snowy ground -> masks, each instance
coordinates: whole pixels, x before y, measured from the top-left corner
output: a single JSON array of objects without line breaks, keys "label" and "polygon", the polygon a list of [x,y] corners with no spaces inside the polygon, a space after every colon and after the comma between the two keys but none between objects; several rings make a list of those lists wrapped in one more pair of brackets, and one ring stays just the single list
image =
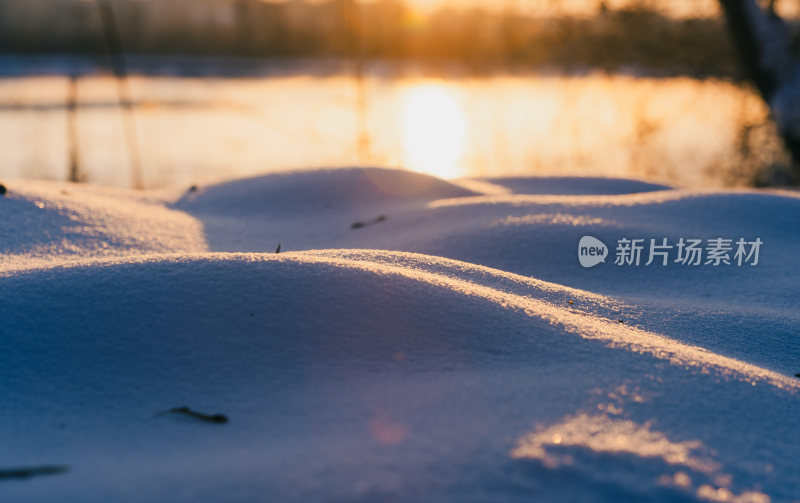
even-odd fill
[{"label": "snowy ground", "polygon": [[[16,180],[0,203],[0,404],[0,492],[4,501],[186,501],[800,501],[800,420],[799,280],[800,199],[794,192],[677,190],[627,179],[537,178],[448,182],[408,172],[368,168],[278,174],[175,193],[140,193],[68,184]],[[758,266],[615,266],[613,257],[589,270],[578,265],[577,242],[588,234],[613,246],[619,238],[759,238],[764,241]],[[220,425],[161,411],[185,405],[199,412],[225,414],[230,421]],[[62,466],[67,471],[19,479],[8,469]]]}]

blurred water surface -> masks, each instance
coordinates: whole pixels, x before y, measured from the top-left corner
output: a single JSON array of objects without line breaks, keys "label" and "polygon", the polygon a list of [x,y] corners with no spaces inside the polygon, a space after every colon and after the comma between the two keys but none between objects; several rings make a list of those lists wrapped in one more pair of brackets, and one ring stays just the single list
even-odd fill
[{"label": "blurred water surface", "polygon": [[[754,91],[733,83],[710,79],[637,77],[625,74],[545,75],[502,75],[440,79],[407,73],[400,77],[367,70],[362,79],[346,73],[284,74],[244,77],[141,75],[131,77],[132,117],[144,188],[188,185],[288,169],[328,166],[367,165],[400,166],[446,178],[543,174],[644,177],[683,186],[748,185],[760,169],[787,160],[764,106]],[[68,179],[71,151],[76,152],[79,179],[90,183],[123,187],[132,185],[130,148],[125,139],[124,117],[114,77],[90,73],[74,80],[59,74],[31,76],[7,74],[0,78],[0,177]]]}]

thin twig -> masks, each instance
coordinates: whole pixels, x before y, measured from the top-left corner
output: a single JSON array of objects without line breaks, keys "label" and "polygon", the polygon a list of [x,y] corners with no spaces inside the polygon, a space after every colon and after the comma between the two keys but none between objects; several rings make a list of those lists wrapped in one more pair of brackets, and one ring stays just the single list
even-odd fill
[{"label": "thin twig", "polygon": [[180,414],[197,419],[202,421],[219,424],[223,424],[228,422],[227,416],[220,414],[207,414],[194,411],[186,406],[172,408],[158,413],[157,412],[156,417],[168,414]]}]

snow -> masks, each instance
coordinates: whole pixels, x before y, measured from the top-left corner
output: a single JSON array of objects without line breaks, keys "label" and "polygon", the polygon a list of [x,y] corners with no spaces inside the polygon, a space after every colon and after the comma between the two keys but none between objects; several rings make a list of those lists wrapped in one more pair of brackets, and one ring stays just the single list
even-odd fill
[{"label": "snow", "polygon": [[[446,181],[399,170],[352,168],[276,174],[177,193],[133,192],[50,182],[15,181],[1,202],[3,238],[0,266],[0,391],[2,395],[0,469],[46,465],[69,466],[67,473],[0,481],[7,501],[504,501],[794,501],[800,493],[800,472],[797,468],[800,350],[796,341],[800,202],[794,192],[672,189],[631,180],[547,178]],[[576,247],[582,235],[593,235],[610,245],[621,237],[760,237],[765,244],[757,267],[617,267],[611,261],[588,270],[579,267]],[[224,426],[158,412],[182,406],[231,419]]]}]

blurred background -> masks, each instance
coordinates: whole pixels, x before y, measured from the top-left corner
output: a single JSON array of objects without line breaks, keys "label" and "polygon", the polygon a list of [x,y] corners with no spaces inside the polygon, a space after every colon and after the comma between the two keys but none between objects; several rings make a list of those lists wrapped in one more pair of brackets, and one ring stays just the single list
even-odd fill
[{"label": "blurred background", "polygon": [[[0,0],[0,177],[42,178],[138,188],[183,186],[286,169],[354,165],[398,166],[446,178],[542,174],[644,177],[681,186],[759,185],[770,172],[787,167],[790,161],[760,96],[746,81],[716,0],[284,0]],[[794,34],[800,0],[773,2]]]}]

